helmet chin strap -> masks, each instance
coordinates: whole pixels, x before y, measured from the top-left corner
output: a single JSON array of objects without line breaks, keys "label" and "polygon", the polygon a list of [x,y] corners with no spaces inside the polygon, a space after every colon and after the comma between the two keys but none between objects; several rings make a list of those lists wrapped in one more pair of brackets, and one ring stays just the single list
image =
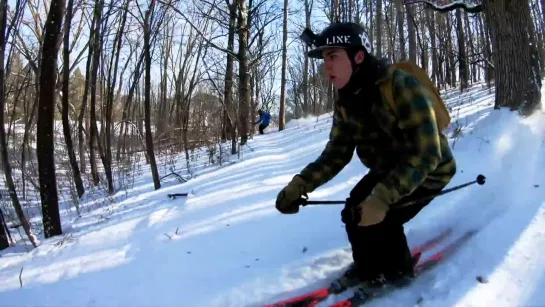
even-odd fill
[{"label": "helmet chin strap", "polygon": [[348,48],[347,51],[347,52],[351,65],[352,72],[350,78],[351,79],[358,70],[360,65],[355,62],[355,57],[360,50],[356,50]]},{"label": "helmet chin strap", "polygon": [[359,64],[356,63],[355,58],[356,54],[360,51],[360,49],[348,48],[346,48],[346,52],[348,56],[351,66],[352,71],[348,82],[346,86],[343,88],[346,88],[352,81],[352,79],[357,72],[361,69],[361,63]]}]

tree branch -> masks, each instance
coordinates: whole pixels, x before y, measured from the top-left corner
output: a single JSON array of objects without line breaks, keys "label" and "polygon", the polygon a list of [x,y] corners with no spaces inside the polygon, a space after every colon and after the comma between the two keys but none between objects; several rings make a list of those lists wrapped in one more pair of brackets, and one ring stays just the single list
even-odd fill
[{"label": "tree branch", "polygon": [[221,47],[210,41],[185,15],[185,14],[180,11],[180,10],[173,6],[172,5],[170,1],[167,3],[161,0],[158,0],[159,3],[168,7],[169,7],[175,12],[182,16],[199,35],[212,47],[220,51],[224,52],[233,56],[238,59],[238,54],[230,51],[228,49],[224,48]]},{"label": "tree branch", "polygon": [[483,4],[478,4],[472,5],[467,3],[463,0],[456,0],[448,4],[444,5],[440,5],[435,3],[431,0],[404,0],[404,5],[419,3],[424,3],[433,10],[442,13],[446,13],[452,11],[456,9],[462,9],[470,13],[478,13],[483,11]]},{"label": "tree branch", "polygon": [[254,65],[262,58],[267,55],[280,52],[283,50],[281,49],[277,49],[279,50],[275,50],[268,52],[260,54],[254,59],[249,63],[249,65],[250,67]]}]

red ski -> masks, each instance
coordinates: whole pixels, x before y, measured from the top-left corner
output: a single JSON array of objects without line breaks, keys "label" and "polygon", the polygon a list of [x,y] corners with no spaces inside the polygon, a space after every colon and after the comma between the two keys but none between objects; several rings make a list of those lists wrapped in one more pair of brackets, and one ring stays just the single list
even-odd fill
[{"label": "red ski", "polygon": [[[303,295],[264,306],[265,307],[311,307],[315,306],[320,302],[326,300],[329,296],[333,294],[329,287],[325,287],[309,293],[303,294]],[[419,263],[416,268],[429,263],[431,258],[436,257],[437,259],[439,253],[433,255],[424,262],[420,263],[421,254],[434,248],[447,237],[452,233],[452,229],[449,228],[430,240],[416,247],[411,250],[415,264]],[[333,305],[336,307],[344,307],[344,305]]]}]

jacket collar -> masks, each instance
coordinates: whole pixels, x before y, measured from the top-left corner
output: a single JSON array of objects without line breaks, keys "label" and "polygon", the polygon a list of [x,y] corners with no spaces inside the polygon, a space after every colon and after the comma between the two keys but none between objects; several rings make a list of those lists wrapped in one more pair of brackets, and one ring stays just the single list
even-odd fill
[{"label": "jacket collar", "polygon": [[367,55],[363,63],[357,66],[350,79],[347,85],[339,90],[339,104],[343,107],[350,109],[355,107],[359,109],[359,105],[366,102],[360,101],[354,101],[353,97],[358,95],[363,92],[372,94],[369,96],[365,95],[371,99],[377,99],[375,95],[379,94],[377,85],[389,77],[389,64],[386,59],[377,59],[371,55]]}]

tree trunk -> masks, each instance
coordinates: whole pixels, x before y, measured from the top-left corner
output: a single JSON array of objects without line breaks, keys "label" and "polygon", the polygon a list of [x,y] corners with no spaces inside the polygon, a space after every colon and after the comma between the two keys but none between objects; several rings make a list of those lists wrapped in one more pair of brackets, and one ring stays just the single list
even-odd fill
[{"label": "tree trunk", "polygon": [[284,0],[283,25],[283,31],[282,54],[282,60],[281,85],[279,119],[279,131],[284,130],[285,126],[285,117],[286,83],[287,46],[287,36],[288,34],[287,29],[288,23],[287,19],[288,13],[288,0]]},{"label": "tree trunk", "polygon": [[[84,189],[78,164],[74,150],[71,134],[71,129],[69,119],[69,90],[70,68],[69,62],[70,56],[70,25],[72,20],[73,0],[68,0],[68,4],[64,27],[64,33],[63,56],[64,58],[63,75],[62,116],[63,132],[67,148],[70,165],[72,169],[74,181],[79,199],[84,195]],[[76,206],[76,207],[79,215],[79,206]]]},{"label": "tree trunk", "polygon": [[[224,132],[226,135],[230,134],[232,143],[231,146],[231,154],[236,154],[237,150],[236,143],[236,126],[232,119],[235,117],[229,115],[229,113],[233,114],[232,110],[234,110],[233,105],[233,88],[234,62],[235,58],[230,54],[228,52],[227,57],[224,93],[224,109],[223,118],[225,130]],[[236,3],[229,4],[229,23],[227,47],[228,51],[234,51],[234,42],[236,29],[237,11]]]},{"label": "tree trunk", "polygon": [[443,14],[435,14],[435,29],[436,33],[437,45],[439,48],[437,51],[438,60],[437,58],[437,78],[438,78],[437,82],[439,88],[444,88],[446,83],[444,70],[445,70],[445,58],[446,51],[444,47],[446,45],[444,35],[445,19]]},{"label": "tree trunk", "polygon": [[382,0],[377,0],[376,21],[376,44],[377,48],[375,53],[378,58],[382,58],[382,28],[383,16],[382,18],[383,12],[383,5]]},{"label": "tree trunk", "polygon": [[161,62],[161,68],[162,72],[160,73],[161,77],[160,84],[160,99],[158,102],[158,115],[155,121],[157,129],[157,135],[159,135],[159,144],[163,144],[163,140],[168,139],[170,134],[166,130],[167,121],[164,119],[169,117],[166,111],[168,106],[168,97],[167,92],[168,88],[168,64],[170,56],[172,45],[172,41],[171,37],[168,33],[172,33],[173,29],[172,30],[168,21],[163,29],[163,34],[165,38],[162,43]]},{"label": "tree trunk", "polygon": [[466,52],[465,39],[461,9],[456,9],[456,18],[457,24],[456,28],[457,30],[458,52],[459,73],[460,83],[460,90],[462,91],[468,88],[469,84],[469,72],[467,59]]},{"label": "tree trunk", "polygon": [[[129,115],[132,101],[133,101],[141,75],[141,67],[143,63],[145,56],[144,49],[139,57],[139,59],[134,70],[133,75],[133,80],[129,88],[128,94],[125,100],[122,115],[122,121],[129,121]],[[124,139],[128,131],[128,125],[125,125],[124,132]],[[124,152],[126,150],[125,145],[125,141],[122,142]],[[138,139],[141,133],[137,133],[136,135]],[[147,160],[148,158],[147,151],[145,154]],[[134,110],[137,108],[133,107],[133,114],[135,113]],[[133,130],[135,126],[131,126],[131,130]],[[119,157],[119,148],[117,154]],[[138,125],[140,121],[136,121]],[[135,134],[131,133],[134,137]]]},{"label": "tree trunk", "polygon": [[[91,65],[93,57],[93,45],[92,38],[94,35],[94,31],[96,18],[94,16],[90,28],[90,39],[89,48],[87,59],[85,77],[84,86],[84,90],[80,112],[78,118],[78,136],[79,160],[82,172],[85,173],[86,169],[85,154],[85,146],[84,129],[83,124],[87,122],[85,118],[85,112],[87,105],[87,100],[89,88],[89,80]],[[98,174],[92,171],[93,183],[94,185],[98,185],[99,181]]]},{"label": "tree trunk", "polygon": [[531,42],[530,46],[529,44],[530,52],[531,63],[534,75],[539,88],[542,86],[541,81],[541,64],[542,60],[540,58],[540,54],[538,46],[540,45],[537,38],[533,20],[532,20],[530,12],[530,8],[528,8],[528,13],[526,17],[527,19],[528,30],[529,40]]},{"label": "tree trunk", "polygon": [[[108,192],[110,195],[114,193],[114,187],[111,160],[111,151],[108,147],[110,142],[102,142],[102,140],[108,138],[104,134],[109,132],[109,128],[106,127],[109,125],[107,117],[104,112],[109,108],[103,106],[105,101],[107,105],[107,99],[105,99],[104,83],[105,79],[102,73],[100,75],[100,83],[99,87],[100,99],[103,105],[101,108],[101,128],[99,134],[96,124],[96,120],[94,120],[90,123],[95,127],[93,129],[95,132],[98,151],[103,165],[108,187]],[[97,27],[96,35],[97,41],[96,60],[96,64],[101,63],[101,72],[104,71],[104,64],[105,60],[102,51],[104,44],[104,38],[110,35],[109,31],[105,33],[101,32]],[[106,11],[104,24],[107,24],[110,16],[111,8],[113,3],[111,1],[110,3],[108,11]],[[102,11],[104,0],[102,2],[99,13],[101,14],[100,19],[99,28],[102,23]],[[96,77],[93,87],[95,87],[92,99],[95,99],[96,93]],[[104,60],[98,60],[101,55]]]},{"label": "tree trunk", "polygon": [[532,18],[535,22],[534,27],[536,38],[537,43],[538,41],[538,46],[537,46],[539,58],[540,66],[540,70],[541,72],[545,70],[545,43],[543,30],[544,28],[544,24],[545,20],[541,16],[539,10],[539,3],[538,5],[539,0],[536,0],[534,4],[532,1]]},{"label": "tree trunk", "polygon": [[249,87],[248,42],[249,28],[248,30],[247,19],[248,13],[246,4],[246,0],[238,0],[238,7],[239,11],[238,18],[238,24],[237,28],[239,36],[239,51],[238,49],[239,64],[239,133],[241,137],[241,145],[245,145],[248,138],[249,110],[250,100],[249,93],[250,95]]},{"label": "tree trunk", "polygon": [[429,50],[425,24],[422,20],[423,19],[421,14],[419,14],[420,20],[419,24],[420,26],[420,30],[417,34],[417,39],[420,46],[421,56],[420,54],[422,68],[426,71],[428,71],[429,61],[429,57],[428,50]]},{"label": "tree trunk", "polygon": [[[469,42],[470,54],[472,54],[472,57],[475,57],[476,53],[475,42],[476,41],[473,32],[472,33],[471,23],[469,19],[468,14],[467,12],[463,12],[464,16],[465,31],[467,32],[467,41]],[[469,78],[468,80],[474,83],[478,81],[477,75],[478,67],[475,60],[471,61],[471,65],[469,59],[466,61],[468,62]]]},{"label": "tree trunk", "polygon": [[436,40],[436,31],[435,14],[433,10],[426,10],[426,14],[429,31],[432,55],[432,73],[431,78],[438,88],[439,86],[439,78],[438,59],[438,55],[437,48],[438,48]]},{"label": "tree trunk", "polygon": [[338,21],[339,16],[338,14],[339,0],[331,0],[330,20],[331,23]]},{"label": "tree trunk", "polygon": [[98,141],[98,131],[96,123],[96,92],[98,68],[100,59],[101,48],[100,43],[100,26],[102,22],[102,8],[105,0],[98,0],[95,4],[94,13],[95,23],[95,27],[93,31],[94,36],[92,42],[93,54],[91,72],[89,80],[90,92],[90,108],[89,139],[88,138],[89,146],[90,165],[94,183],[95,185],[99,185],[99,180],[98,171],[95,154],[95,144],[100,145]]},{"label": "tree trunk", "polygon": [[494,52],[495,100],[495,108],[507,107],[511,110],[519,110],[521,114],[526,115],[531,114],[540,104],[540,90],[538,81],[539,75],[536,76],[532,66],[531,50],[529,45],[536,42],[530,42],[528,32],[529,8],[527,0],[519,2],[503,0],[488,1],[486,10],[488,22],[490,28],[492,45]]},{"label": "tree trunk", "polygon": [[[105,148],[104,153],[105,169],[106,173],[112,177],[112,151],[111,144],[112,136],[111,129],[113,124],[112,122],[114,102],[114,93],[117,80],[119,61],[122,43],[122,39],[125,27],[129,1],[125,1],[124,8],[122,15],[120,24],[115,37],[108,71],[108,76],[105,111],[105,134],[104,136],[105,140],[104,144]],[[108,178],[108,182],[109,194],[114,192],[113,178],[109,178]]]},{"label": "tree trunk", "polygon": [[407,59],[407,55],[405,47],[406,43],[405,44],[404,25],[404,13],[402,7],[402,1],[404,0],[395,0],[395,4],[397,13],[397,24],[398,30],[397,30],[399,38],[399,48],[401,52],[401,60],[405,60]]},{"label": "tree trunk", "polygon": [[149,7],[148,11],[146,12],[144,24],[144,41],[145,63],[145,92],[144,103],[146,139],[146,147],[150,162],[150,166],[152,174],[155,191],[161,187],[154,153],[153,140],[151,128],[151,76],[151,51],[150,53],[151,46],[150,42],[151,38],[151,16],[153,13],[155,0],[152,0]]},{"label": "tree trunk", "polygon": [[57,71],[57,59],[62,37],[62,33],[61,28],[65,5],[64,0],[52,0],[45,25],[44,39],[42,52],[40,80],[40,90],[39,107],[37,127],[37,153],[39,173],[40,193],[41,198],[44,235],[47,238],[62,234],[62,230],[59,211],[56,177],[55,171],[54,134],[55,101],[56,95],[55,90]]},{"label": "tree trunk", "polygon": [[373,5],[373,1],[365,1],[366,4],[368,4],[366,12],[369,14],[367,20],[367,26],[369,38],[371,43],[373,52],[374,52],[374,47],[375,43],[374,40],[374,16]]},{"label": "tree trunk", "polygon": [[411,6],[407,6],[407,17],[408,29],[409,51],[409,60],[415,63],[417,63],[417,55],[416,30],[416,26],[414,23],[414,16],[413,12],[414,12]]},{"label": "tree trunk", "polygon": [[446,16],[447,25],[446,29],[447,33],[447,62],[447,66],[446,73],[448,78],[447,81],[451,87],[456,87],[457,83],[456,73],[455,66],[456,68],[455,61],[454,45],[452,42],[452,18],[450,12]]},{"label": "tree trunk", "polygon": [[[302,105],[306,108],[309,104],[309,69],[310,61],[307,53],[309,50],[308,46],[305,43],[304,52],[305,52],[304,56],[303,79],[303,85],[302,83],[303,91],[303,101]],[[310,22],[312,7],[308,0],[304,0],[305,10],[305,26],[310,29],[312,23]],[[297,114],[298,107],[294,113]],[[305,112],[303,116],[306,116]]]},{"label": "tree trunk", "polygon": [[491,87],[491,83],[493,79],[493,73],[494,75],[493,69],[490,64],[493,61],[491,52],[490,45],[491,40],[488,35],[489,31],[488,23],[487,21],[485,27],[485,14],[481,14],[478,19],[479,25],[481,32],[481,43],[484,49],[485,70],[484,68],[485,79],[489,88]]}]

